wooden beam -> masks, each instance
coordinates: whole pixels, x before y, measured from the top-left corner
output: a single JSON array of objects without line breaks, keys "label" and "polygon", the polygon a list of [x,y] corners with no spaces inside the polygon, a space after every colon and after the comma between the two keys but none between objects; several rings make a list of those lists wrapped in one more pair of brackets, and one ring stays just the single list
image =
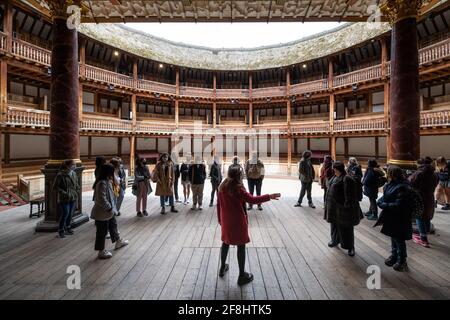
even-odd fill
[{"label": "wooden beam", "polygon": [[12,48],[13,30],[13,10],[11,1],[6,1],[5,8],[4,24],[3,28],[6,35],[7,35],[6,42],[6,51],[8,52],[12,52]]},{"label": "wooden beam", "polygon": [[134,176],[135,161],[136,143],[136,138],[135,136],[131,136],[130,138],[129,136],[130,144],[130,155],[129,159],[130,159],[129,165],[130,175],[133,176]]},{"label": "wooden beam", "polygon": [[8,93],[7,92],[7,82],[8,84],[7,73],[8,69],[7,62],[4,60],[0,60],[0,122],[4,122],[6,118],[7,106],[8,101],[7,100]]}]

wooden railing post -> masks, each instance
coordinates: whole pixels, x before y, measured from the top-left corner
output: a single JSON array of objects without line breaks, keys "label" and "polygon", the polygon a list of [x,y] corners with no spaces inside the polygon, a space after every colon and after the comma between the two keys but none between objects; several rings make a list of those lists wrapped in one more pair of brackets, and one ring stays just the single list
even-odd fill
[{"label": "wooden railing post", "polygon": [[13,11],[12,4],[10,0],[6,0],[5,8],[4,25],[4,29],[3,29],[6,35],[6,52],[11,53],[12,53],[13,35]]},{"label": "wooden railing post", "polygon": [[0,123],[2,123],[6,120],[6,116],[8,105],[7,81],[7,64],[6,60],[0,60]]}]

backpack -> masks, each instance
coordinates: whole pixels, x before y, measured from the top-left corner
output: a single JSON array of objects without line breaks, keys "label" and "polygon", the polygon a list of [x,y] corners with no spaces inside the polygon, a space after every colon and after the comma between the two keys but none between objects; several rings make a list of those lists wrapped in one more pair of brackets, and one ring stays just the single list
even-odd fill
[{"label": "backpack", "polygon": [[407,196],[408,200],[408,203],[410,207],[411,213],[412,218],[416,219],[418,218],[422,218],[424,210],[424,204],[423,199],[419,192],[413,188],[409,188]]}]

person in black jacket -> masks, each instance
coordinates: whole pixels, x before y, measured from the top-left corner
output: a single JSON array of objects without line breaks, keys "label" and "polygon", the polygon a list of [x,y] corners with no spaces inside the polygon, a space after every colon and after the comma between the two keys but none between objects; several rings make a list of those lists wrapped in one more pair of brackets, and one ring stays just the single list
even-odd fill
[{"label": "person in black jacket", "polygon": [[191,166],[191,156],[187,155],[185,160],[181,165],[180,167],[181,183],[183,187],[184,202],[183,203],[184,205],[189,204],[189,199],[191,188],[191,182],[189,178],[189,169]]},{"label": "person in black jacket", "polygon": [[384,172],[380,169],[378,164],[375,159],[368,160],[368,166],[366,171],[364,175],[362,183],[363,183],[364,194],[368,197],[370,202],[370,206],[369,211],[364,215],[368,216],[367,220],[377,220],[378,216],[378,209],[376,203],[378,196],[378,190],[380,186],[380,179],[384,179]]},{"label": "person in black jacket", "polygon": [[202,204],[203,196],[204,184],[206,177],[206,168],[202,161],[201,156],[195,156],[195,163],[190,166],[188,175],[191,182],[192,188],[193,205],[191,210],[196,210],[198,205],[198,210],[202,210]]},{"label": "person in black jacket", "polygon": [[355,157],[350,157],[349,160],[347,170],[347,174],[354,179],[356,183],[358,200],[361,201],[363,197],[362,185],[362,181],[363,175],[361,167]]},{"label": "person in black jacket", "polygon": [[[443,156],[436,158],[437,171],[439,182],[435,192],[435,196],[437,201],[443,204],[442,210],[450,210],[450,159],[448,162]],[[437,202],[436,204],[437,207]]]},{"label": "person in black jacket", "polygon": [[357,195],[356,181],[347,175],[344,164],[339,161],[335,161],[332,166],[334,175],[329,182],[329,187],[326,194],[325,214],[324,217],[330,224],[331,228],[331,240],[328,244],[329,247],[334,247],[341,243],[341,248],[348,250],[348,256],[355,256],[354,241],[354,226],[358,225],[362,216]]},{"label": "person in black jacket", "polygon": [[215,156],[212,164],[210,170],[211,185],[212,187],[210,204],[208,205],[211,207],[213,206],[214,196],[217,191],[220,184],[222,180],[222,175],[220,162],[218,157],[216,156]]},{"label": "person in black jacket", "polygon": [[407,257],[406,240],[412,239],[412,232],[413,234],[412,223],[411,200],[409,196],[411,187],[409,182],[405,177],[402,169],[396,166],[389,166],[387,175],[389,181],[384,187],[383,196],[378,200],[377,204],[382,210],[376,225],[382,224],[381,233],[391,237],[391,256],[384,261],[387,266],[393,266],[394,270],[399,271],[406,271],[408,268],[406,259]]},{"label": "person in black jacket", "polygon": [[178,162],[178,155],[174,152],[173,152],[171,157],[173,164],[173,178],[174,176],[173,185],[175,202],[182,202],[179,200],[178,189],[178,183],[180,176],[180,166]]}]

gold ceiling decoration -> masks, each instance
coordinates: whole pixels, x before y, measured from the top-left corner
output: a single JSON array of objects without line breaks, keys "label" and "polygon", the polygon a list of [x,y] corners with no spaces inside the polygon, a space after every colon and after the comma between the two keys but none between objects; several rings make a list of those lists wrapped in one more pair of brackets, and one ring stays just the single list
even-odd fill
[{"label": "gold ceiling decoration", "polygon": [[413,17],[417,18],[424,2],[423,0],[385,0],[384,4],[380,7],[384,16],[388,17],[390,23],[393,24],[398,21],[404,19]]}]

